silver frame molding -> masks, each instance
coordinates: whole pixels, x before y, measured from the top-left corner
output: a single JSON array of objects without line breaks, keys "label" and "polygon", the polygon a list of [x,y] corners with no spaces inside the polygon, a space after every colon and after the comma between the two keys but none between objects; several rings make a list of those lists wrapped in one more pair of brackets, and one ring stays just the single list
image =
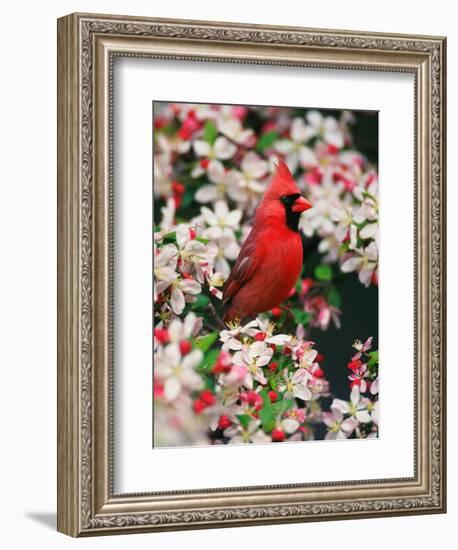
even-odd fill
[{"label": "silver frame molding", "polygon": [[[344,31],[86,14],[74,14],[58,19],[58,485],[58,531],[74,536],[250,525],[445,512],[446,493],[445,446],[445,251],[445,94],[446,42],[444,37],[395,35]],[[112,60],[118,56],[228,63],[240,63],[413,73],[416,82],[415,115],[415,475],[411,478],[219,489],[133,494],[113,494],[112,383],[113,379],[112,282],[113,277],[112,140]]]}]

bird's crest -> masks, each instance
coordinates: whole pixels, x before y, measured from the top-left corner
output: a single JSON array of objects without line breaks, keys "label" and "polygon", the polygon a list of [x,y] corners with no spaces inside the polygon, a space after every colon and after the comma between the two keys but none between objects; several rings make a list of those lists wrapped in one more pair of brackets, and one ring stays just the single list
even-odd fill
[{"label": "bird's crest", "polygon": [[270,184],[266,190],[264,197],[266,199],[277,199],[284,195],[288,195],[300,193],[300,192],[287,165],[283,159],[279,158],[277,161],[276,168]]}]

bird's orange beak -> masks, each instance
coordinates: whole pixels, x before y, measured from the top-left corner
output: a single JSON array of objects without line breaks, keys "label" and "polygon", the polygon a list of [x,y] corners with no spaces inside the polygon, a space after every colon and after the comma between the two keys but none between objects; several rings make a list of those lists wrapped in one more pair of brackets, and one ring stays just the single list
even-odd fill
[{"label": "bird's orange beak", "polygon": [[302,196],[301,196],[296,199],[291,208],[293,212],[298,212],[300,213],[305,211],[311,208],[312,204]]}]

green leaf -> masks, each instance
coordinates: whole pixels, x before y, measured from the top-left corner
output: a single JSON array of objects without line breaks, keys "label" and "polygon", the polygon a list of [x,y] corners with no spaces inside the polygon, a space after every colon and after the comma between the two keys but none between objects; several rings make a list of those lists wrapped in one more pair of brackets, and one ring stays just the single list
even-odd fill
[{"label": "green leaf", "polygon": [[171,241],[175,242],[176,240],[176,233],[175,231],[173,232],[167,233],[163,238],[164,241]]},{"label": "green leaf", "polygon": [[285,367],[287,367],[291,366],[292,362],[291,358],[283,355],[279,360],[277,370],[277,372],[281,372],[283,371]]},{"label": "green leaf", "polygon": [[[268,391],[265,387],[260,393],[262,397],[263,401],[263,407],[260,409],[259,414],[262,425],[264,431],[269,431],[268,428],[272,425],[272,421],[275,427],[275,416],[272,408],[272,404],[268,395]],[[271,426],[270,431],[273,429]]]},{"label": "green leaf", "polygon": [[259,415],[261,422],[262,427],[265,432],[269,432],[270,431],[275,427],[276,423],[276,421],[273,415],[271,409],[270,411],[263,408],[259,411]]},{"label": "green leaf", "polygon": [[341,297],[338,291],[337,291],[335,287],[332,287],[329,292],[327,298],[328,301],[330,305],[334,307],[339,308],[341,307]]},{"label": "green leaf", "polygon": [[170,123],[162,128],[163,133],[169,136],[173,136],[178,130],[179,128],[178,124]]},{"label": "green leaf", "polygon": [[[197,371],[202,373],[204,372],[211,371],[216,362],[218,356],[221,350],[217,349],[212,349],[205,354],[201,362],[197,367]],[[211,378],[214,382],[214,376],[211,376]]]},{"label": "green leaf", "polygon": [[308,325],[309,322],[312,316],[310,313],[304,311],[299,309],[300,308],[292,308],[291,311],[293,314],[295,321],[297,324],[301,324],[305,326]]},{"label": "green leaf", "polygon": [[368,365],[370,367],[378,363],[379,359],[378,354],[378,350],[377,350],[370,352],[367,354],[370,358]]},{"label": "green leaf", "polygon": [[215,125],[211,120],[207,120],[204,127],[204,140],[206,141],[211,145],[213,145],[216,140],[218,133],[217,129]]},{"label": "green leaf", "polygon": [[284,400],[282,400],[277,402],[272,405],[273,412],[275,416],[280,416],[282,415],[293,406],[293,401],[288,399]]},{"label": "green leaf", "polygon": [[193,310],[200,310],[205,308],[210,302],[210,301],[209,297],[204,294],[200,294],[196,296],[196,301],[192,303],[191,308]]},{"label": "green leaf", "polygon": [[370,358],[367,365],[368,367],[369,372],[372,377],[374,377],[377,375],[378,367],[378,350],[377,350],[367,353],[367,354]]},{"label": "green leaf", "polygon": [[273,420],[266,421],[263,425],[263,429],[266,433],[270,433],[276,427],[277,423],[275,419],[271,419]]},{"label": "green leaf", "polygon": [[204,388],[210,390],[214,392],[216,388],[216,382],[215,377],[211,374],[212,375],[207,375],[203,373],[204,374],[203,379],[204,377]]},{"label": "green leaf", "polygon": [[247,429],[249,424],[251,420],[251,416],[246,414],[242,415],[236,415],[242,426],[246,429]]},{"label": "green leaf", "polygon": [[323,281],[330,281],[332,278],[332,269],[330,265],[326,264],[321,264],[316,267],[314,271],[315,277],[317,279]]},{"label": "green leaf", "polygon": [[263,153],[267,149],[273,146],[273,145],[278,139],[279,135],[277,131],[273,130],[263,134],[259,139],[256,145],[256,149],[259,153]]},{"label": "green leaf", "polygon": [[181,209],[185,209],[190,206],[193,202],[194,198],[194,194],[193,190],[187,188],[182,198],[181,203],[179,208]]},{"label": "green leaf", "polygon": [[208,351],[211,347],[218,337],[218,333],[217,332],[213,332],[203,336],[196,340],[194,344],[196,348],[197,348],[203,351],[204,353]]},{"label": "green leaf", "polygon": [[275,391],[277,387],[277,381],[275,377],[273,375],[268,381],[269,385],[271,388],[271,389]]}]

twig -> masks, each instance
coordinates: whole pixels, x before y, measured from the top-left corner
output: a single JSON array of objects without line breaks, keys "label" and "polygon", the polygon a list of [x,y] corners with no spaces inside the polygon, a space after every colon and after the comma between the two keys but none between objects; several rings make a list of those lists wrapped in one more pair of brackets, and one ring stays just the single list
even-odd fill
[{"label": "twig", "polygon": [[211,317],[215,322],[217,326],[220,330],[226,328],[226,326],[222,319],[219,317],[213,304],[210,302],[205,308],[205,310]]}]

